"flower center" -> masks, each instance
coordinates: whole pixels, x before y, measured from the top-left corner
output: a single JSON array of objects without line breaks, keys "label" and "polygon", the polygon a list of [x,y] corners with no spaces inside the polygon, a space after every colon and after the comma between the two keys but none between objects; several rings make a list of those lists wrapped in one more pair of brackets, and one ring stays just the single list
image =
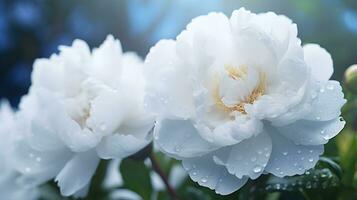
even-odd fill
[{"label": "flower center", "polygon": [[[240,84],[244,84],[242,85],[247,87],[243,89],[250,91],[246,94],[243,94],[243,98],[237,99],[236,103],[232,104],[228,104],[223,101],[223,98],[220,93],[220,88],[218,83],[215,88],[213,94],[215,103],[219,108],[224,110],[224,111],[229,113],[237,111],[243,114],[247,114],[245,108],[245,104],[252,104],[260,97],[265,94],[266,86],[266,78],[265,74],[260,72],[249,70],[247,66],[243,65],[239,67],[226,66],[225,69],[228,74],[229,78],[235,81],[240,81]],[[253,83],[254,83],[253,87],[248,86]],[[249,89],[246,88],[253,88]]]}]

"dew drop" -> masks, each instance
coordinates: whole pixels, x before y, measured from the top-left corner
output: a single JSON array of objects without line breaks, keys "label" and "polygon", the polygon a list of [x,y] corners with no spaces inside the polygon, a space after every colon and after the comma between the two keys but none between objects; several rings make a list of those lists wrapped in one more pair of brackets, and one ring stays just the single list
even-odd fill
[{"label": "dew drop", "polygon": [[329,140],[329,136],[328,135],[324,135],[326,136],[323,136],[324,141],[325,140]]},{"label": "dew drop", "polygon": [[325,87],[329,90],[333,90],[334,88],[335,87],[331,84],[329,84]]},{"label": "dew drop", "polygon": [[266,157],[268,158],[270,155],[269,153],[266,153],[265,156]]},{"label": "dew drop", "polygon": [[206,178],[202,178],[201,180],[204,184],[205,183],[208,181]]},{"label": "dew drop", "polygon": [[308,160],[309,162],[313,162],[315,160],[313,158],[309,158]]},{"label": "dew drop", "polygon": [[298,164],[299,163],[294,163],[294,166],[297,166]]},{"label": "dew drop", "polygon": [[281,171],[281,172],[278,173],[281,175],[283,175],[285,173]]},{"label": "dew drop", "polygon": [[36,160],[37,162],[41,162],[42,160],[42,158],[41,157],[37,157]]},{"label": "dew drop", "polygon": [[101,124],[100,126],[100,130],[103,131],[105,131],[107,128],[105,124]]},{"label": "dew drop", "polygon": [[322,130],[321,129],[320,134],[324,134],[325,132],[326,131]]},{"label": "dew drop", "polygon": [[317,93],[315,92],[314,91],[311,95],[311,99],[315,99],[317,97]]},{"label": "dew drop", "polygon": [[317,115],[316,120],[320,120],[322,118],[318,116]]},{"label": "dew drop", "polygon": [[197,175],[197,172],[193,172],[192,175],[195,176]]},{"label": "dew drop", "polygon": [[284,156],[288,155],[288,152],[284,152],[282,153]]},{"label": "dew drop", "polygon": [[30,153],[29,156],[31,158],[35,157],[34,156],[34,154]]},{"label": "dew drop", "polygon": [[176,145],[175,150],[176,152],[180,152],[181,150],[181,148],[177,146]]},{"label": "dew drop", "polygon": [[297,153],[300,154],[301,154],[301,150],[298,150]]},{"label": "dew drop", "polygon": [[31,172],[31,168],[27,167],[25,169],[26,174],[27,173]]},{"label": "dew drop", "polygon": [[262,167],[258,166],[257,166],[252,170],[256,173],[258,173],[262,171]]},{"label": "dew drop", "polygon": [[312,153],[315,151],[311,150],[308,152]]},{"label": "dew drop", "polygon": [[254,162],[258,159],[256,157],[252,157],[251,160],[253,162]]},{"label": "dew drop", "polygon": [[320,88],[319,92],[320,90],[320,94],[321,93],[325,92],[325,89],[324,88]]},{"label": "dew drop", "polygon": [[278,171],[281,169],[278,167],[275,169]]},{"label": "dew drop", "polygon": [[258,150],[257,152],[260,156],[263,152],[261,150]]}]

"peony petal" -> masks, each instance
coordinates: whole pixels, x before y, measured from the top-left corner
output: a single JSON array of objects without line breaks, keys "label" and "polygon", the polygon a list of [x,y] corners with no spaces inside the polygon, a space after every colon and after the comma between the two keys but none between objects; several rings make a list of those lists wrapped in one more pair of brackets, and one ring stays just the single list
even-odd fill
[{"label": "peony petal", "polygon": [[330,54],[323,48],[316,44],[307,44],[303,46],[304,53],[304,57],[305,61],[310,68],[311,68],[311,72],[315,79],[319,81],[325,81],[329,80],[333,73],[333,62]]},{"label": "peony petal", "polygon": [[205,140],[200,136],[190,120],[174,120],[167,119],[163,120],[158,120],[158,121],[154,130],[154,138],[156,143],[161,150],[167,154],[171,156],[176,158],[185,157],[193,157],[203,155],[218,148],[218,147],[212,144]]},{"label": "peony petal", "polygon": [[27,135],[27,140],[30,146],[34,149],[40,151],[49,151],[58,150],[62,148],[66,148],[64,143],[60,140],[54,131],[49,129],[50,128],[40,125],[37,121],[33,120],[31,124],[31,130],[28,136]]},{"label": "peony petal", "polygon": [[123,118],[128,111],[125,105],[121,96],[118,92],[111,90],[103,90],[96,99],[95,98],[91,104],[90,116],[87,121],[87,126],[91,128],[97,134],[106,135],[114,133],[118,129],[122,122]]},{"label": "peony petal", "polygon": [[55,180],[60,188],[61,194],[65,196],[69,196],[74,194],[84,188],[88,184],[89,184],[91,179],[95,172],[100,160],[97,155],[94,151],[89,151],[82,153],[78,153],[72,157],[57,176]]},{"label": "peony petal", "polygon": [[226,147],[219,150],[213,153],[216,164],[224,165],[228,170],[232,174],[239,178],[248,177],[252,179],[256,179],[263,173],[264,169],[268,162],[270,154],[272,150],[272,142],[270,136],[266,133],[263,132],[258,135],[252,137],[232,146]]},{"label": "peony petal", "polygon": [[148,95],[146,95],[145,100],[149,110],[155,113],[160,113],[161,115],[172,116],[180,116],[183,118],[187,118],[193,114],[193,96],[189,78],[183,68],[172,64],[174,62],[179,62],[176,53],[176,44],[171,40],[162,40],[155,45],[155,46],[151,48],[149,53],[145,61],[145,75],[147,79],[153,81],[147,81],[147,87]]},{"label": "peony petal", "polygon": [[346,102],[340,83],[336,81],[330,81],[321,84],[318,94],[313,95],[312,98],[316,98],[315,99],[312,103],[312,112],[308,113],[306,113],[305,119],[309,120],[324,121],[332,120],[340,116],[341,112],[341,108]]},{"label": "peony petal", "polygon": [[32,148],[28,145],[24,139],[16,141],[12,150],[12,154],[14,157],[11,161],[11,165],[17,170],[22,173],[30,177],[34,177],[37,182],[44,182],[49,180],[55,177],[60,170],[70,158],[73,154],[67,149],[60,149],[53,151],[38,151]]},{"label": "peony petal", "polygon": [[186,171],[188,171],[189,175],[193,181],[197,182],[199,185],[207,187],[213,190],[217,193],[222,195],[226,195],[231,193],[237,190],[243,186],[247,182],[248,178],[244,177],[240,179],[233,175],[229,174],[227,170],[224,166],[218,165],[214,163],[212,154],[208,154],[200,157],[198,157],[183,159],[182,164]]},{"label": "peony petal", "polygon": [[343,128],[345,124],[345,121],[342,121],[338,118],[328,121],[311,121],[301,120],[286,126],[278,127],[277,130],[283,135],[291,140],[296,144],[301,145],[317,145],[326,144],[328,141],[330,139],[337,135]]},{"label": "peony petal", "polygon": [[265,169],[265,171],[279,177],[290,176],[303,174],[307,170],[315,166],[315,165],[319,159],[319,156],[323,153],[324,147],[323,145],[319,145],[313,146],[309,145],[297,145],[283,136],[279,134],[277,130],[270,127],[269,129],[269,133],[272,138],[273,143],[273,147],[270,159]]},{"label": "peony petal", "polygon": [[100,158],[105,159],[115,159],[113,158],[119,159],[124,158],[133,154],[134,154],[146,146],[150,143],[150,140],[139,139],[131,135],[127,135],[115,134],[113,135],[104,137],[97,147],[97,152]]},{"label": "peony petal", "polygon": [[82,198],[86,197],[89,191],[90,187],[91,184],[89,183],[81,189],[75,193],[73,195],[74,198]]}]

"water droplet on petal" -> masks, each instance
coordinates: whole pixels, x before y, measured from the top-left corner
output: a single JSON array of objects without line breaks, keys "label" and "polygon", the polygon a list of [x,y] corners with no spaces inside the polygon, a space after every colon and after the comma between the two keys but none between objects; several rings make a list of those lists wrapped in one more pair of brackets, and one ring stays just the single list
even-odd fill
[{"label": "water droplet on petal", "polygon": [[324,141],[325,140],[329,140],[329,136],[328,135],[324,135],[326,136],[323,136]]},{"label": "water droplet on petal", "polygon": [[320,88],[319,92],[320,90],[320,93],[322,93],[326,90],[324,88]]},{"label": "water droplet on petal", "polygon": [[313,158],[309,158],[308,160],[309,162],[313,162],[315,160]]},{"label": "water droplet on petal", "polygon": [[181,148],[177,146],[176,145],[175,150],[176,152],[180,152],[181,150]]},{"label": "water droplet on petal", "polygon": [[105,131],[107,128],[105,124],[104,123],[100,125],[100,129],[101,131]]},{"label": "water droplet on petal", "polygon": [[251,160],[253,162],[254,162],[258,159],[256,157],[252,157]]},{"label": "water droplet on petal", "polygon": [[37,157],[36,160],[37,162],[41,162],[42,160],[42,158],[41,157]]},{"label": "water droplet on petal", "polygon": [[288,152],[284,152],[282,153],[284,156],[288,155]]},{"label": "water droplet on petal", "polygon": [[321,129],[320,134],[324,134],[325,132],[326,131],[322,130]]},{"label": "water droplet on petal", "polygon": [[316,120],[320,120],[322,118],[318,116],[317,115]]},{"label": "water droplet on petal", "polygon": [[205,183],[208,181],[206,178],[202,178],[201,180],[204,184]]},{"label": "water droplet on petal", "polygon": [[252,170],[256,173],[258,173],[262,171],[262,167],[261,166],[257,166]]},{"label": "water droplet on petal", "polygon": [[301,150],[298,150],[297,153],[300,154],[301,154]]},{"label": "water droplet on petal", "polygon": [[25,169],[26,174],[27,173],[31,172],[31,168],[27,167]]},{"label": "water droplet on petal", "polygon": [[334,88],[335,87],[331,84],[329,84],[325,87],[329,90],[333,90]]}]

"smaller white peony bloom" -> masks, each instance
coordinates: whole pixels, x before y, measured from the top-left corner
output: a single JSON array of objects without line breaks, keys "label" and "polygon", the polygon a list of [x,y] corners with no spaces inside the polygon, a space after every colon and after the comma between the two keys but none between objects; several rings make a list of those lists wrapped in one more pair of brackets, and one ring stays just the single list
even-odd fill
[{"label": "smaller white peony bloom", "polygon": [[151,142],[150,130],[153,126],[154,118],[144,110],[145,80],[142,73],[143,63],[139,57],[132,53],[122,53],[120,42],[109,35],[100,47],[91,51],[86,43],[80,40],[75,40],[71,46],[60,46],[60,54],[54,54],[48,59],[39,59],[35,61],[32,76],[32,84],[28,95],[24,96],[21,102],[18,117],[18,121],[22,138],[17,143],[15,150],[17,158],[16,168],[25,174],[34,177],[40,182],[44,182],[54,178],[58,184],[63,195],[85,196],[89,187],[89,183],[97,168],[100,159],[122,159],[135,153]]},{"label": "smaller white peony bloom", "polygon": [[11,164],[11,160],[15,158],[11,154],[10,150],[14,140],[16,136],[16,126],[14,113],[8,102],[4,100],[0,102],[0,160],[0,199],[9,200],[34,200],[38,198],[38,191],[35,185],[24,181],[25,177],[15,170]]},{"label": "smaller white peony bloom", "polygon": [[288,18],[271,12],[259,14],[252,13],[244,9],[233,11],[230,18],[221,13],[213,13],[195,18],[175,40],[163,40],[151,49],[146,59],[145,73],[148,80],[146,101],[148,108],[157,114],[158,118],[154,133],[154,141],[164,153],[181,160],[191,179],[222,194],[232,193],[244,185],[248,179],[255,179],[265,172],[281,177],[301,174],[315,165],[323,151],[323,146],[344,127],[345,122],[339,119],[340,110],[345,101],[340,84],[336,81],[329,80],[333,72],[333,65],[331,57],[327,51],[315,44],[302,45],[297,35],[297,26]]}]

